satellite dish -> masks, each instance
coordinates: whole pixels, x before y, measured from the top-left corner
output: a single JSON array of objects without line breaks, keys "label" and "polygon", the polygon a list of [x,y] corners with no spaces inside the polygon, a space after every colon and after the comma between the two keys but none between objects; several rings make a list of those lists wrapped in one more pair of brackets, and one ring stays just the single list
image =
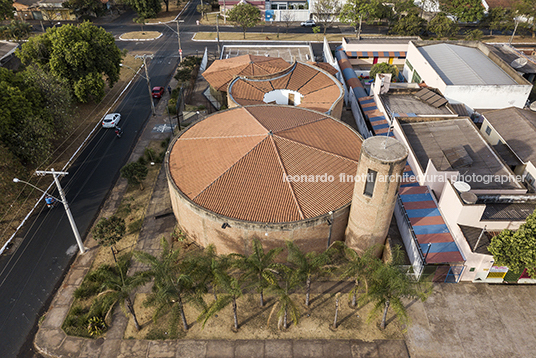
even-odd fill
[{"label": "satellite dish", "polygon": [[531,103],[529,107],[531,110],[536,112],[536,101],[535,101]]},{"label": "satellite dish", "polygon": [[519,57],[511,62],[511,67],[518,69],[526,65],[528,61],[527,59],[523,57]]},{"label": "satellite dish", "polygon": [[471,190],[471,186],[468,183],[460,181],[457,181],[453,183],[453,185],[459,193],[469,192]]}]

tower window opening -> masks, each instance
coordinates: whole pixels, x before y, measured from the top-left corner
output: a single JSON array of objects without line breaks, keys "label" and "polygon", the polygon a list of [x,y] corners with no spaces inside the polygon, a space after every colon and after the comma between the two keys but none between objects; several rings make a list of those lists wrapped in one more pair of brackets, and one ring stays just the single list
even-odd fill
[{"label": "tower window opening", "polygon": [[373,170],[369,169],[367,174],[365,187],[364,191],[364,195],[369,196],[367,197],[372,197],[373,195],[374,188],[377,175],[377,172]]}]

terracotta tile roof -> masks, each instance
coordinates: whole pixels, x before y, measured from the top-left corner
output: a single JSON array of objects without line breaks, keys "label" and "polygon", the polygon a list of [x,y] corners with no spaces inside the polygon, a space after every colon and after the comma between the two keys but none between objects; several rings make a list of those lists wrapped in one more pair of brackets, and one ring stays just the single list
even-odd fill
[{"label": "terracotta tile roof", "polygon": [[[361,137],[347,125],[321,113],[290,106],[278,106],[263,105],[237,108],[217,113],[194,125],[179,137],[174,144],[169,157],[170,175],[181,192],[192,201],[213,212],[232,218],[258,222],[288,222],[319,216],[348,204],[351,200],[354,183],[339,181],[339,173],[355,175],[362,141]],[[288,175],[321,176],[325,174],[332,175],[335,180],[325,182],[319,177],[315,181],[291,182],[283,180]]]},{"label": "terracotta tile roof", "polygon": [[332,75],[334,75],[338,73],[339,71],[334,67],[330,64],[325,62],[316,62],[308,61],[307,63],[311,64],[320,68],[326,71]]},{"label": "terracotta tile roof", "polygon": [[281,58],[268,57],[262,56],[245,55],[227,59],[214,61],[212,65],[204,71],[203,76],[210,84],[214,88],[220,91],[226,92],[229,82],[236,76],[253,76],[266,75],[282,71],[291,65]]},{"label": "terracotta tile roof", "polygon": [[229,93],[231,100],[240,105],[247,105],[257,101],[258,104],[263,104],[264,95],[259,97],[258,93],[251,92],[251,86],[254,86],[266,94],[274,90],[288,89],[298,92],[303,96],[298,107],[312,108],[329,114],[333,107],[343,96],[344,92],[338,80],[328,73],[312,65],[296,62],[293,67],[282,73],[273,74],[273,77],[267,76],[263,76],[263,78],[246,77],[239,77],[234,79],[229,86]]},{"label": "terracotta tile roof", "polygon": [[519,1],[517,0],[486,0],[486,2],[490,8],[502,7],[505,8],[511,8]]}]

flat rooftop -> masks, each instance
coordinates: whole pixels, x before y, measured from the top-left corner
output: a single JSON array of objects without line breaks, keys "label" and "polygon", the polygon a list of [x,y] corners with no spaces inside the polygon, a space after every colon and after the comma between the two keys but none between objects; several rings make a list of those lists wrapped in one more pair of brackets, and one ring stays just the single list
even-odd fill
[{"label": "flat rooftop", "polygon": [[361,37],[360,39],[353,37],[344,37],[346,43],[351,44],[406,44],[410,41],[417,41],[422,40],[418,37]]},{"label": "flat rooftop", "polygon": [[283,58],[286,62],[292,63],[294,59],[301,62],[314,61],[314,55],[312,49],[309,45],[290,44],[283,46],[275,46],[263,45],[259,46],[251,45],[224,45],[222,51],[222,55],[221,59],[236,57],[244,55],[266,56]]},{"label": "flat rooftop", "polygon": [[437,108],[422,100],[416,97],[414,93],[405,93],[388,92],[388,93],[380,96],[380,97],[384,104],[391,112],[396,117],[401,117],[425,115],[438,115],[436,116],[450,115],[454,114],[444,105]]},{"label": "flat rooftop", "polygon": [[480,135],[477,129],[467,117],[444,120],[435,120],[415,122],[400,120],[401,127],[423,171],[425,171],[430,159],[438,171],[458,171],[465,181],[474,189],[523,189],[522,185],[518,182],[509,180],[503,182],[497,178],[510,177],[514,173],[502,162]]},{"label": "flat rooftop", "polygon": [[447,85],[517,85],[518,83],[481,51],[477,48],[446,43],[441,43],[437,44],[425,45],[416,47]]}]

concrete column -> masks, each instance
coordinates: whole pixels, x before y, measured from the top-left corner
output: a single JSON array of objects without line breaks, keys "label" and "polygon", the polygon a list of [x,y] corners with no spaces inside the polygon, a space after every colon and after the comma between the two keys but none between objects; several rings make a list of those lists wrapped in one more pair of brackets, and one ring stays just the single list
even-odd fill
[{"label": "concrete column", "polygon": [[345,239],[347,246],[361,253],[378,244],[375,254],[380,257],[386,239],[392,216],[400,183],[408,154],[407,148],[400,142],[392,137],[376,136],[365,140],[362,145],[354,190]]}]

